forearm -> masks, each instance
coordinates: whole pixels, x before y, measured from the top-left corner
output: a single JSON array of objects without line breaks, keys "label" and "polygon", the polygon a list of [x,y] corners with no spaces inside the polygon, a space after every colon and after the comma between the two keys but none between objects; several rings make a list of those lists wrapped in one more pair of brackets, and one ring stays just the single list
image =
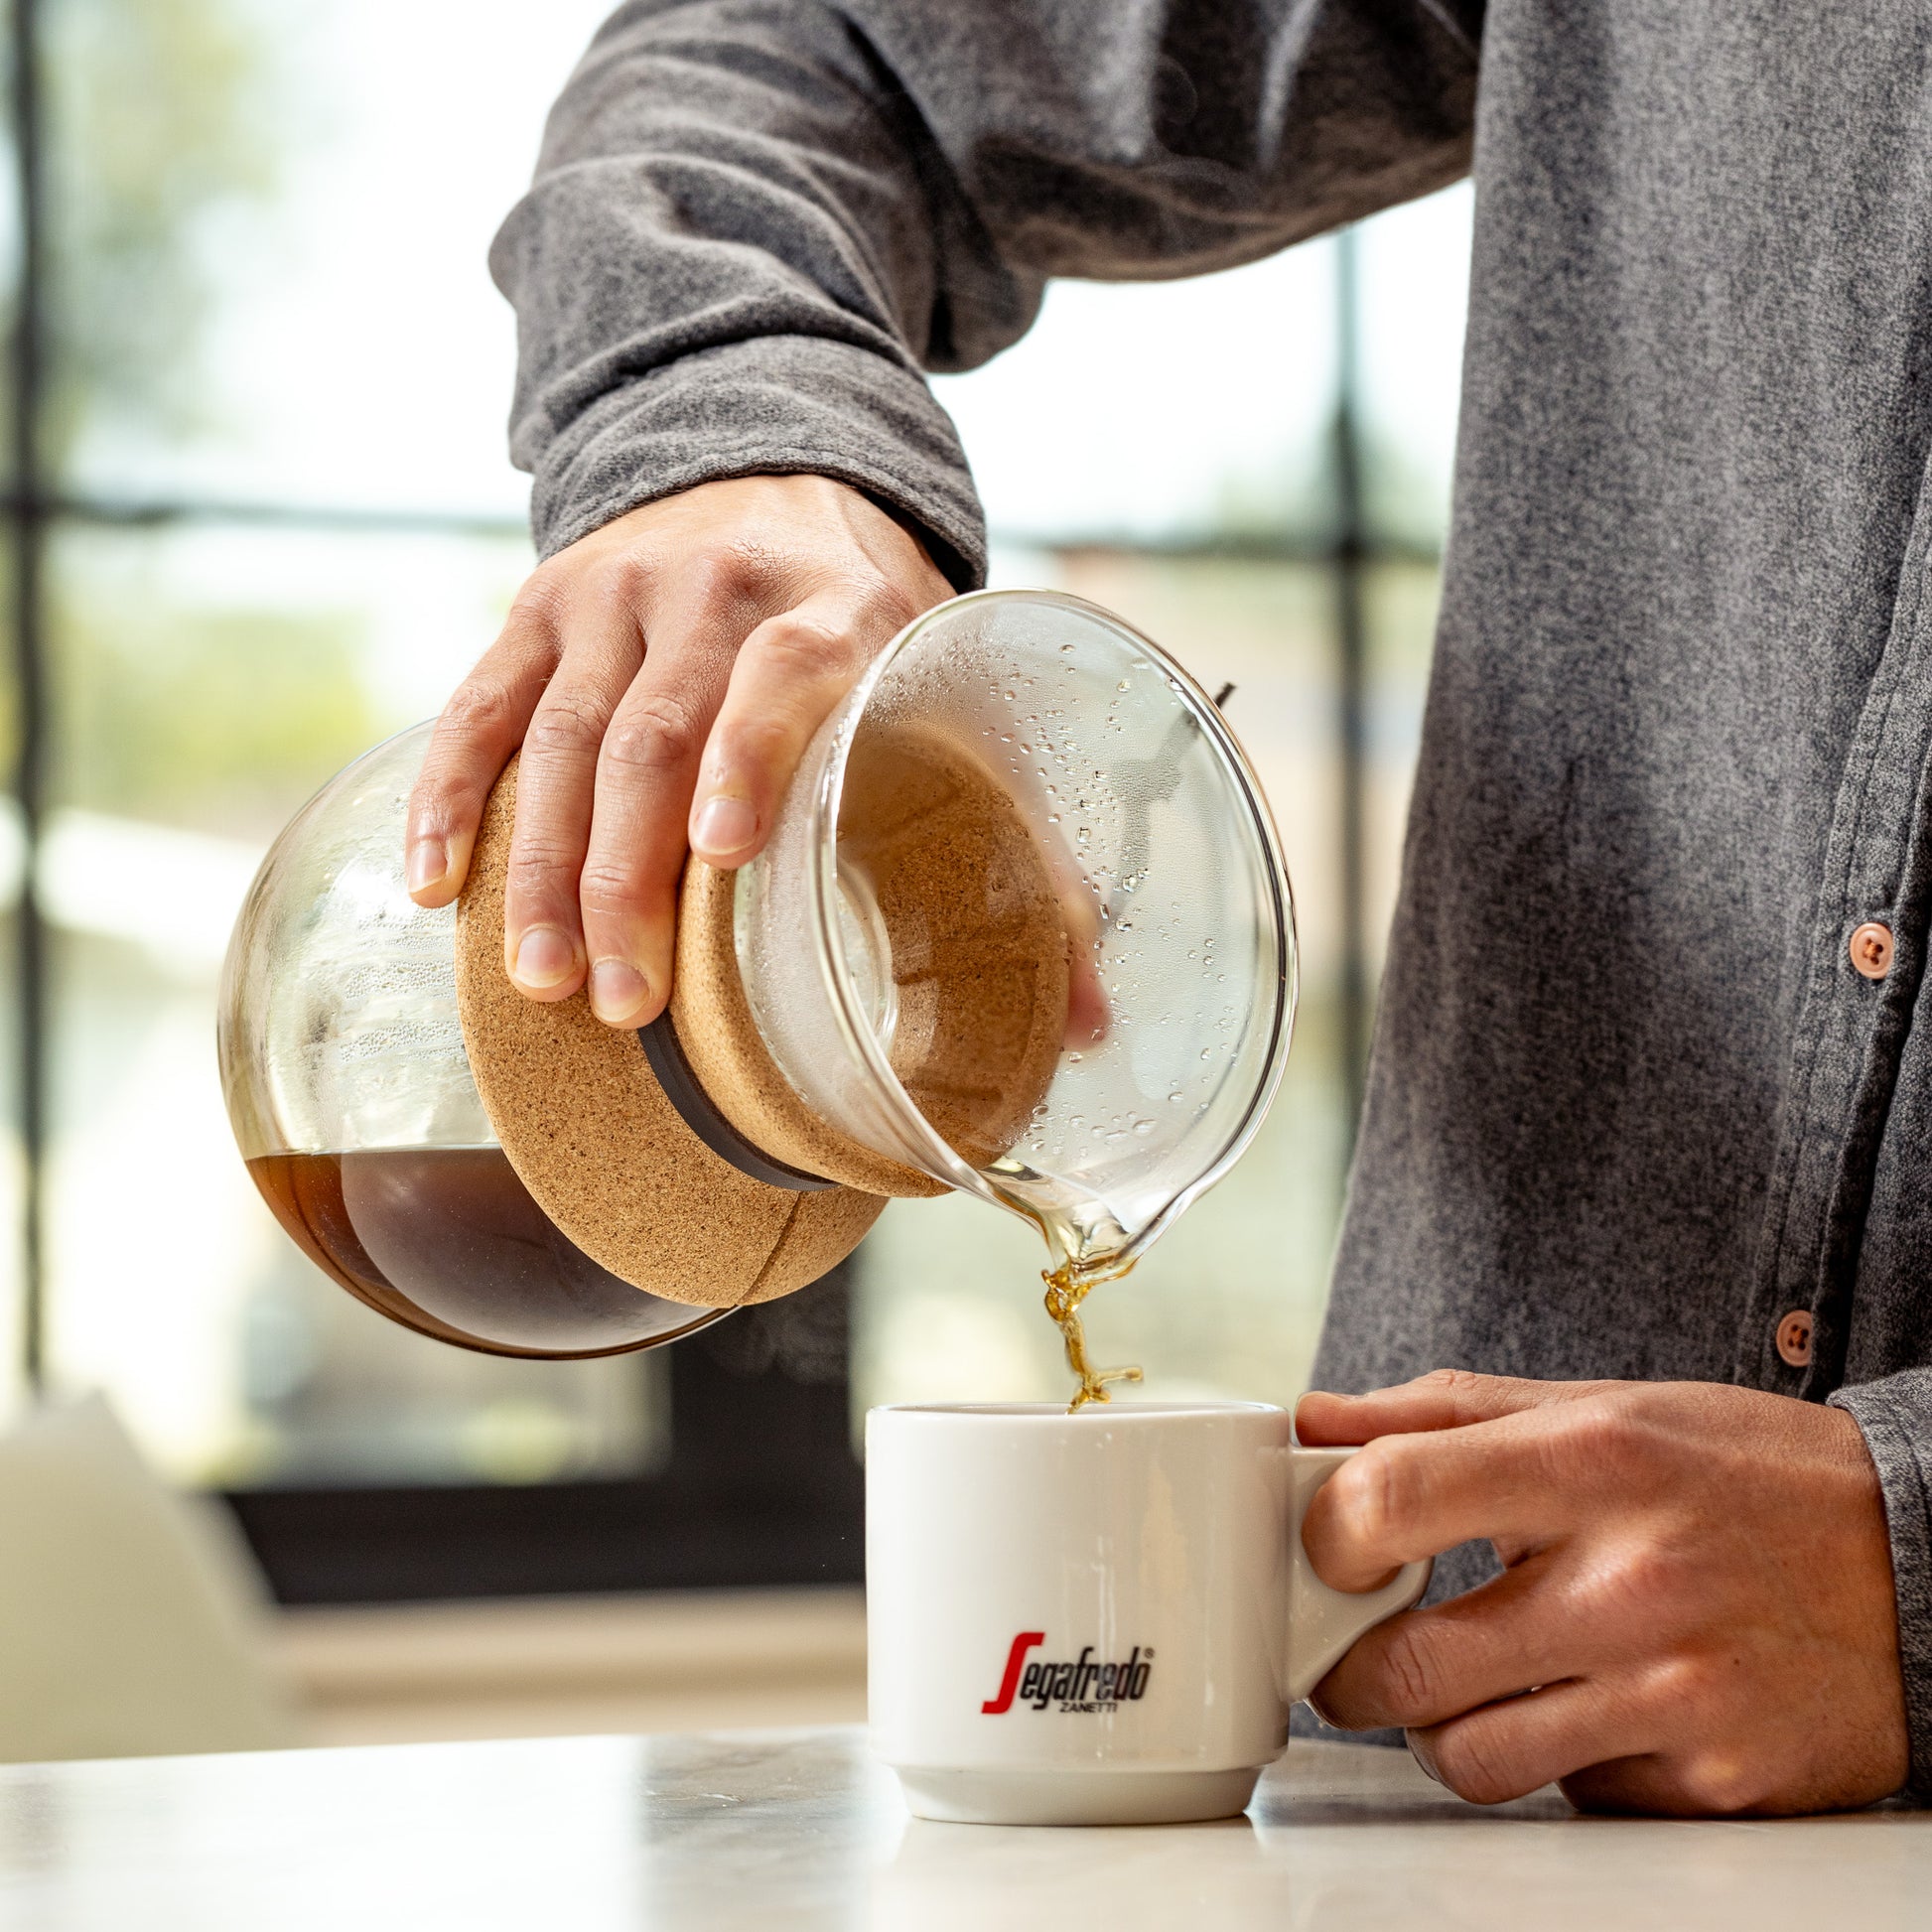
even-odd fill
[{"label": "forearm", "polygon": [[519,312],[522,350],[511,447],[536,475],[535,521],[546,554],[635,503],[720,477],[792,468],[839,476],[914,517],[957,582],[976,575],[984,543],[962,455],[920,371],[976,365],[1025,333],[1047,275],[1157,276],[1230,265],[1452,178],[1465,164],[1473,86],[1472,47],[1435,7],[1298,0],[1262,12],[1213,0],[1012,0],[1005,6],[959,7],[956,0],[663,0],[623,8],[603,31],[554,112],[536,182],[500,232],[491,265]]},{"label": "forearm", "polygon": [[685,7],[627,7],[606,27],[554,109],[534,186],[505,222],[491,253],[492,272],[519,312],[520,356],[511,455],[536,476],[532,520],[546,556],[635,504],[722,477],[793,470],[826,473],[883,496],[935,532],[958,577],[972,578],[984,553],[979,514],[956,438],[917,370],[938,272],[933,223],[909,141],[860,41],[826,8],[704,1]]}]

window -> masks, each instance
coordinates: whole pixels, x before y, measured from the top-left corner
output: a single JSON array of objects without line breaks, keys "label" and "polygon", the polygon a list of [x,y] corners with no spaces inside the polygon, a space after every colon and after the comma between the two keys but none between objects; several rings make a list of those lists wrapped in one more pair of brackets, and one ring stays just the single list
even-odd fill
[{"label": "window", "polygon": [[[666,1350],[583,1365],[525,1364],[460,1354],[388,1326],[325,1283],[277,1231],[232,1151],[210,1045],[215,974],[236,903],[269,837],[318,782],[377,739],[432,712],[490,635],[529,559],[520,480],[501,454],[514,331],[483,267],[488,236],[524,182],[544,112],[608,0],[474,0],[462,22],[430,0],[14,0],[14,351],[9,364],[12,716],[20,759],[0,860],[11,905],[1,996],[11,1155],[0,1167],[0,1309],[12,1309],[8,1386],[102,1387],[165,1467],[229,1494],[285,1596],[310,1598],[848,1578],[859,1572],[851,1415],[866,1402],[923,1394],[1024,1395],[1060,1389],[1029,1230],[968,1201],[897,1204],[841,1277]],[[986,371],[946,381],[999,533],[998,580],[1057,583],[1111,605],[1236,693],[1229,712],[1268,780],[1301,896],[1306,998],[1287,1088],[1261,1144],[1136,1275],[1092,1305],[1097,1347],[1145,1362],[1156,1387],[1291,1396],[1307,1370],[1339,1194],[1352,1093],[1420,708],[1451,420],[1467,198],[1454,194],[1213,281],[1141,289],[1055,288],[1035,335]]]}]

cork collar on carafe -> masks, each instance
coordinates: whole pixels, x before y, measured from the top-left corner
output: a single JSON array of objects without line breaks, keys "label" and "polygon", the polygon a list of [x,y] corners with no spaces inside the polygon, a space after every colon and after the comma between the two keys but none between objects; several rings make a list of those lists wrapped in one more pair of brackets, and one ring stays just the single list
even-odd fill
[{"label": "cork collar on carafe", "polygon": [[457,993],[466,1050],[485,1111],[512,1167],[540,1207],[572,1242],[606,1269],[652,1295],[696,1306],[731,1307],[774,1299],[815,1281],[849,1253],[885,1205],[882,1195],[841,1185],[794,1190],[752,1177],[711,1148],[666,1098],[635,1033],[607,1028],[595,1018],[583,993],[547,1005],[526,999],[509,982],[503,967],[503,900],[518,770],[512,760],[488,800],[457,921]]}]

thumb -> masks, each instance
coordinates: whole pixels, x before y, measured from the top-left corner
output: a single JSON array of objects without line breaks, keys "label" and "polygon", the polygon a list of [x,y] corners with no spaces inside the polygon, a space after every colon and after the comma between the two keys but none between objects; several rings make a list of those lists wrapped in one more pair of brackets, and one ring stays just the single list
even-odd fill
[{"label": "thumb", "polygon": [[1363,1444],[1381,1436],[1457,1428],[1599,1393],[1617,1385],[1609,1382],[1555,1382],[1486,1375],[1445,1368],[1400,1385],[1353,1396],[1311,1390],[1298,1404],[1294,1421],[1298,1440],[1306,1446],[1346,1446]]}]

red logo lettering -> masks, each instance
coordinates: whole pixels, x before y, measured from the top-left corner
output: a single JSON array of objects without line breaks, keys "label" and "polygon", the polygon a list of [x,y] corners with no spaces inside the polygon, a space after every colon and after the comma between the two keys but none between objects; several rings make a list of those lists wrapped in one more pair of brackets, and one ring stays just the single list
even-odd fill
[{"label": "red logo lettering", "polygon": [[1045,1633],[1035,1631],[1017,1634],[1012,1642],[997,1698],[981,1704],[984,1715],[1003,1715],[1012,1707],[1022,1672],[1024,1656],[1029,1649],[1043,1643]]}]

